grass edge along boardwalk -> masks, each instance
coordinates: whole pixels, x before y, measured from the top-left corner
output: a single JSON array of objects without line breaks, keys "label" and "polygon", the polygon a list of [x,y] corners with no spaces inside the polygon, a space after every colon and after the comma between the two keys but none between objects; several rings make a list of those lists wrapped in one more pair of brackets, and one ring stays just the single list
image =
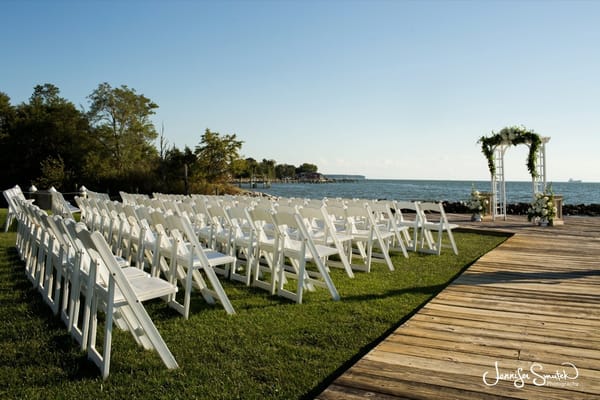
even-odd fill
[{"label": "grass edge along boardwalk", "polygon": [[[516,230],[516,234],[480,259],[418,312],[343,374],[317,397],[322,400],[370,398],[461,399],[511,398],[528,399],[600,399],[600,218],[568,218],[564,226],[539,229],[519,222],[496,223],[495,229]],[[480,226],[494,226],[491,222]]]}]

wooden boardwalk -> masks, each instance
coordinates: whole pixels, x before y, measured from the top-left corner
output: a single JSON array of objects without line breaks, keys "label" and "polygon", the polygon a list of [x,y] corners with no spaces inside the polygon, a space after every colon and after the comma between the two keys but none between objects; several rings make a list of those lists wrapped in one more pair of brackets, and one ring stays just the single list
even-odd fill
[{"label": "wooden boardwalk", "polygon": [[[565,225],[545,228],[532,227],[524,218],[512,218],[508,221],[484,222],[479,227],[514,232],[513,236],[496,249],[485,255],[409,320],[339,377],[316,398],[323,399],[497,399],[508,398],[531,399],[600,399],[600,218],[573,218],[565,218]],[[472,225],[463,217],[453,216],[462,225]]]}]

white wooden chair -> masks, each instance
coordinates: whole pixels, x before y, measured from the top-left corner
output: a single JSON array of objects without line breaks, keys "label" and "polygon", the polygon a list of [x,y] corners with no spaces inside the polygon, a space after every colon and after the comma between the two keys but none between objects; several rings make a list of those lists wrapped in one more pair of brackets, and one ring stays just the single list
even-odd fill
[{"label": "white wooden chair", "polygon": [[[279,211],[273,215],[281,250],[279,261],[277,288],[277,295],[293,300],[297,303],[302,303],[304,290],[312,290],[316,287],[323,287],[329,290],[332,299],[339,300],[340,296],[329,274],[325,261],[330,256],[338,253],[337,248],[315,244],[305,225],[302,216],[297,212]],[[295,290],[291,290],[286,285],[291,279],[296,281]],[[316,271],[309,270],[306,264],[308,260],[315,264]],[[286,259],[291,262],[286,264]]]},{"label": "white wooden chair", "polygon": [[384,230],[389,231],[394,233],[394,237],[391,243],[396,245],[389,248],[395,250],[400,250],[403,254],[405,258],[408,258],[407,249],[405,243],[405,234],[409,228],[406,226],[401,226],[396,223],[395,209],[393,212],[391,204],[388,201],[383,200],[379,201],[370,202],[369,205],[374,214],[376,223],[383,226]]},{"label": "white wooden chair", "polygon": [[279,237],[275,234],[271,208],[256,207],[248,209],[248,214],[251,219],[250,227],[253,231],[257,243],[256,256],[253,269],[253,276],[251,285],[268,291],[272,295],[276,294],[278,276],[280,244],[279,246]]},{"label": "white wooden chair", "polygon": [[373,212],[368,204],[351,203],[345,208],[346,212],[348,227],[348,233],[352,235],[353,241],[356,245],[363,260],[363,265],[353,265],[354,269],[370,272],[373,258],[373,249],[376,244],[379,248],[382,256],[389,269],[393,271],[394,267],[389,254],[389,244],[394,235],[394,233],[378,225],[374,218]]},{"label": "white wooden chair", "polygon": [[31,203],[35,200],[27,200],[24,195],[19,185],[15,185],[14,187],[3,191],[3,195],[8,205],[8,209],[5,224],[5,232],[7,232],[12,223],[14,219],[18,217],[18,214],[21,207],[18,203],[21,201]]},{"label": "white wooden chair", "polygon": [[[87,349],[91,314],[91,310],[94,293],[94,287],[97,277],[92,269],[94,261],[89,252],[93,245],[90,239],[90,233],[84,223],[76,223],[71,219],[63,219],[59,221],[76,251],[75,265],[68,275],[69,279],[69,297],[66,311],[67,315],[62,318],[67,324],[67,329],[71,335],[81,346],[82,350]],[[125,276],[131,281],[141,278],[149,278],[148,274],[137,268],[130,267],[123,263],[121,258],[116,256],[111,251],[112,262],[120,268]],[[126,321],[119,318],[114,321],[121,329],[127,329]],[[162,281],[163,288],[174,287],[167,282]]]},{"label": "white wooden chair", "polygon": [[[455,255],[458,255],[458,250],[452,232],[458,225],[449,223],[446,216],[442,203],[425,202],[420,204],[421,231],[422,233],[420,251],[440,255],[443,243],[443,235],[446,231],[452,249]],[[427,249],[424,245],[424,241],[428,244]],[[434,238],[434,233],[437,233],[437,238]]]},{"label": "white wooden chair", "polygon": [[[177,287],[157,278],[147,277],[129,280],[115,259],[101,233],[95,232],[90,235],[91,242],[96,246],[89,250],[92,261],[92,273],[95,277],[94,297],[92,302],[88,352],[88,357],[100,368],[103,379],[108,377],[110,370],[110,362],[112,346],[112,328],[116,309],[124,317],[130,332],[139,344],[145,348],[156,351],[167,368],[171,369],[178,368],[178,364],[142,304],[145,300],[172,295],[177,291]],[[97,340],[97,313],[99,309],[104,309],[105,315],[103,342],[99,350]],[[83,236],[90,234],[84,230]]]},{"label": "white wooden chair", "polygon": [[231,231],[231,255],[236,257],[238,260],[232,267],[230,275],[230,279],[242,282],[249,286],[252,278],[252,271],[254,270],[256,261],[258,244],[256,235],[257,229],[253,226],[253,222],[246,207],[242,206],[237,206],[226,209],[227,218]]},{"label": "white wooden chair", "polygon": [[[173,306],[183,314],[185,318],[189,318],[191,295],[194,284],[199,289],[206,301],[212,304],[215,297],[229,314],[235,314],[234,309],[221,284],[214,268],[223,268],[223,265],[236,263],[236,258],[211,249],[203,248],[198,239],[189,220],[183,216],[170,215],[167,218],[173,239],[176,245],[174,259],[176,265],[170,268],[184,267],[186,273],[183,282],[185,291],[183,304],[176,302]],[[202,275],[203,272],[211,286],[206,283]]]},{"label": "white wooden chair", "polygon": [[[300,209],[298,211],[305,221],[308,232],[311,236],[316,244],[321,244],[327,246],[332,246],[337,249],[341,264],[350,278],[355,277],[349,261],[349,256],[351,257],[352,236],[337,230],[334,225],[331,216],[328,214],[327,207],[321,202],[319,207],[318,203],[312,203],[316,207],[307,206]],[[335,265],[332,262],[328,265]]]},{"label": "white wooden chair", "polygon": [[62,193],[58,192],[53,186],[49,190],[52,199],[51,204],[53,214],[61,215],[64,217],[68,217],[73,218],[73,214],[79,212],[79,208],[74,206],[65,199]]},{"label": "white wooden chair", "polygon": [[407,230],[402,231],[402,236],[406,244],[407,250],[413,251],[417,251],[419,232],[421,228],[421,212],[419,208],[419,202],[407,201],[395,201],[393,205],[395,210],[394,216],[396,225],[400,227],[407,227]]}]

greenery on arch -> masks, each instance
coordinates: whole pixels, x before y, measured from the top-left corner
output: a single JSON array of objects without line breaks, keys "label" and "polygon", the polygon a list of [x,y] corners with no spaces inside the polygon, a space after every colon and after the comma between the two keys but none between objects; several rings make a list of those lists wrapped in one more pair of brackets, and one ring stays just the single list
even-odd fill
[{"label": "greenery on arch", "polygon": [[536,167],[538,150],[542,143],[540,135],[524,127],[513,126],[503,128],[497,133],[492,132],[492,136],[482,136],[477,142],[481,144],[482,151],[487,159],[489,169],[491,174],[495,175],[494,154],[495,148],[501,144],[508,144],[513,145],[524,144],[528,144],[530,148],[527,161],[527,168],[530,174],[533,178],[537,177]]}]

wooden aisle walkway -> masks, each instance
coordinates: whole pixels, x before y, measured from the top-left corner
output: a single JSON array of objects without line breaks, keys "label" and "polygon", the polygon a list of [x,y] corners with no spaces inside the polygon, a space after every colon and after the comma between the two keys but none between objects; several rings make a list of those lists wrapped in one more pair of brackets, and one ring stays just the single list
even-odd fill
[{"label": "wooden aisle walkway", "polygon": [[479,260],[409,320],[338,378],[316,398],[323,399],[484,399],[508,398],[531,399],[600,399],[600,218],[566,218],[565,225],[546,228],[533,228],[522,218],[513,218],[506,222],[485,222],[480,226],[515,232],[514,236]]}]

